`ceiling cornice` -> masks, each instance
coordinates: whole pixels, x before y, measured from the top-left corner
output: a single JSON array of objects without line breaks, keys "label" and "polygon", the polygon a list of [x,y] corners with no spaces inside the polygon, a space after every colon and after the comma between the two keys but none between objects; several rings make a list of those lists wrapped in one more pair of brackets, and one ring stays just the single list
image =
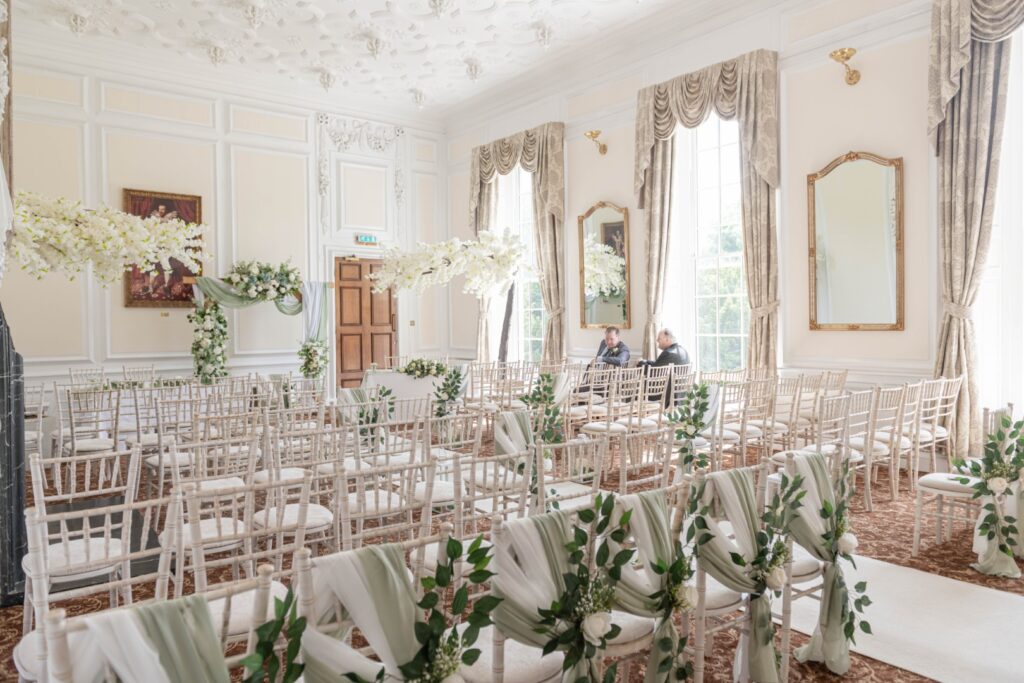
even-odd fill
[{"label": "ceiling cornice", "polygon": [[12,41],[13,67],[26,62],[36,67],[57,69],[90,75],[105,70],[107,77],[127,76],[142,80],[171,84],[185,95],[191,87],[197,87],[241,98],[264,101],[282,106],[382,121],[438,133],[443,129],[441,118],[432,112],[420,111],[413,105],[405,106],[367,98],[353,97],[338,89],[326,94],[321,88],[288,79],[263,76],[250,70],[227,64],[215,68],[207,63],[199,63],[169,51],[144,49],[101,36],[90,36],[86,40],[56,28],[26,22],[16,23]]}]

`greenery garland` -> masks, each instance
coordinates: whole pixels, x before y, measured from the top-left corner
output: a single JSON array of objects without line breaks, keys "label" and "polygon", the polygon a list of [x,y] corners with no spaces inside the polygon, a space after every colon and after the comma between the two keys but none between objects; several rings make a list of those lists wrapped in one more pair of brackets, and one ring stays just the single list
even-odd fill
[{"label": "greenery garland", "polygon": [[441,384],[435,388],[434,395],[435,404],[434,417],[441,418],[448,416],[451,412],[451,408],[462,395],[463,381],[463,376],[462,371],[458,368],[453,368],[447,371]]},{"label": "greenery garland", "polygon": [[296,296],[301,286],[301,277],[298,269],[287,262],[274,266],[268,263],[253,261],[241,261],[235,263],[223,280],[235,288],[240,296],[255,301],[277,301],[289,296]]},{"label": "greenery garland", "polygon": [[[253,651],[240,662],[246,667],[245,683],[261,683],[265,681],[287,683],[293,683],[298,680],[304,669],[304,664],[297,662],[301,644],[302,635],[307,625],[305,617],[295,617],[297,602],[290,587],[284,599],[274,598],[275,617],[257,628],[256,632],[257,640]],[[283,630],[288,642],[282,653],[284,662],[277,655],[278,640]]]},{"label": "greenery garland", "polygon": [[209,384],[218,378],[227,376],[226,359],[226,349],[228,337],[227,321],[222,309],[215,301],[209,300],[203,308],[197,308],[188,315],[188,320],[193,324],[195,331],[191,350],[194,363],[195,374],[203,384]]},{"label": "greenery garland", "polygon": [[441,377],[447,373],[447,366],[439,361],[424,359],[413,359],[396,371],[413,377],[419,379],[430,376],[437,377]]},{"label": "greenery garland", "polygon": [[300,372],[305,379],[321,379],[327,370],[329,361],[327,344],[323,340],[312,339],[305,342],[298,351],[298,355],[301,361]]},{"label": "greenery garland", "polygon": [[540,373],[537,381],[529,393],[519,397],[521,401],[531,408],[540,410],[539,436],[543,443],[548,444],[562,443],[564,439],[564,428],[560,408],[556,403],[554,391],[555,379],[551,373]]},{"label": "greenery garland", "polygon": [[709,405],[709,384],[703,383],[691,387],[683,394],[677,406],[669,414],[669,422],[675,426],[675,437],[677,442],[682,444],[679,450],[679,462],[685,469],[695,463],[697,468],[705,470],[708,466],[706,454],[698,454],[694,446],[694,440],[700,437],[701,432],[707,427],[705,420]]}]

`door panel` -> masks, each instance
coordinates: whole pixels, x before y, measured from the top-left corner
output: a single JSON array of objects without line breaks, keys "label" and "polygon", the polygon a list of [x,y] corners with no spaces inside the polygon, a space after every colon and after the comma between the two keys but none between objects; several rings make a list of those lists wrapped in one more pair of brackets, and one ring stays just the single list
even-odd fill
[{"label": "door panel", "polygon": [[388,356],[397,355],[397,311],[392,291],[377,293],[371,292],[372,282],[366,278],[372,272],[380,268],[380,260],[338,258],[335,265],[337,313],[336,340],[336,353],[337,383],[339,387],[359,387],[365,372],[373,362],[384,368]]}]

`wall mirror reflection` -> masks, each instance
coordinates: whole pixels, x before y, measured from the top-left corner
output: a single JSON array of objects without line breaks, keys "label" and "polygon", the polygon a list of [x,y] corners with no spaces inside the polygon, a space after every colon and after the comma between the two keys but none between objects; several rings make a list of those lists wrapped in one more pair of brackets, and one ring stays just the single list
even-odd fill
[{"label": "wall mirror reflection", "polygon": [[628,209],[601,200],[578,218],[579,223],[581,328],[601,328],[612,325],[628,329],[631,325],[629,286],[630,281]]},{"label": "wall mirror reflection", "polygon": [[902,330],[904,325],[903,218],[903,158],[887,158],[864,152],[849,152],[834,160],[819,172],[808,174],[808,201],[810,330]]}]

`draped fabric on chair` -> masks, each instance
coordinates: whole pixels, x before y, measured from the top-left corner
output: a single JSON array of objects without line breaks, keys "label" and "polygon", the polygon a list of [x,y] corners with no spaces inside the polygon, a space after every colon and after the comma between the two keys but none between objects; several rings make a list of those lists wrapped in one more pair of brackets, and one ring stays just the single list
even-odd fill
[{"label": "draped fabric on chair", "polygon": [[[496,176],[509,174],[518,165],[532,173],[534,216],[534,238],[542,299],[547,318],[543,342],[543,359],[548,360],[561,360],[566,351],[564,247],[563,225],[564,221],[564,123],[551,122],[475,148],[472,154],[470,177],[470,223],[476,234],[492,228],[496,213],[497,197]],[[490,361],[490,332],[487,318],[490,302],[482,297],[478,322],[477,361]]]},{"label": "draped fabric on chair", "polygon": [[344,642],[308,628],[302,637],[302,651],[305,664],[304,679],[309,683],[336,682],[345,673],[355,673],[368,680],[373,680],[382,665],[387,675],[401,679],[399,667],[413,660],[420,647],[415,635],[415,623],[422,620],[401,545],[385,544],[315,558],[313,575],[314,613],[317,619],[330,611],[333,605],[340,603],[381,661],[372,661]]},{"label": "draped fabric on chair", "polygon": [[775,51],[759,50],[641,90],[637,102],[634,187],[639,207],[645,210],[648,268],[648,313],[644,335],[644,355],[656,356],[655,337],[660,318],[667,271],[670,238],[673,138],[677,126],[696,128],[714,111],[723,119],[736,119],[740,125],[744,259],[751,316],[748,366],[775,368],[778,297],[778,262],[776,228],[775,192],[779,182],[778,157],[778,57]]},{"label": "draped fabric on chair", "polygon": [[[495,609],[493,619],[501,632],[507,637],[529,646],[541,648],[549,641],[549,635],[537,632],[540,616],[537,609],[548,609],[565,591],[564,575],[570,571],[565,545],[573,539],[569,511],[557,511],[510,521],[495,543],[495,575],[492,581],[493,594],[503,599]],[[591,680],[599,680],[595,662],[583,659],[571,668],[562,672],[562,683],[571,683],[589,675]],[[555,629],[565,628],[560,623]]]},{"label": "draped fabric on chair", "polygon": [[825,564],[823,589],[819,612],[819,621],[809,642],[795,650],[794,656],[799,662],[814,661],[824,662],[829,670],[843,676],[850,668],[849,643],[844,632],[845,622],[842,612],[848,603],[848,591],[841,566],[836,562],[831,543],[826,544],[822,536],[828,529],[820,512],[826,500],[834,510],[837,503],[825,458],[819,453],[797,453],[794,459],[797,474],[803,478],[805,495],[790,528],[795,541],[817,559]]},{"label": "draped fabric on chair", "polygon": [[[228,308],[243,308],[262,302],[257,299],[253,299],[240,295],[235,288],[218,278],[201,276],[196,278],[196,282],[193,288],[197,306],[201,306],[203,296],[208,296],[219,304]],[[292,296],[273,301],[279,312],[289,315],[298,315],[303,309],[302,301]]]},{"label": "draped fabric on chair", "polygon": [[[705,497],[702,502],[722,509],[725,518],[732,526],[734,540],[721,528],[719,521],[710,515],[702,516],[713,539],[699,547],[698,564],[709,574],[728,589],[747,594],[749,624],[740,637],[733,666],[734,680],[750,679],[759,683],[777,683],[779,676],[772,636],[770,594],[763,581],[752,574],[750,562],[756,557],[757,547],[756,536],[761,529],[756,500],[753,469],[748,468],[711,472],[706,479]],[[732,559],[733,553],[739,553],[746,561],[746,566],[739,566]]]},{"label": "draped fabric on chair", "polygon": [[976,373],[974,327],[971,315],[988,254],[996,195],[1010,62],[1010,35],[1024,23],[1024,3],[1012,0],[935,0],[932,17],[931,56],[929,75],[929,131],[935,134],[936,152],[939,158],[939,221],[942,291],[944,311],[935,370],[936,376],[954,377],[965,375],[953,428],[955,453],[961,457],[979,448],[982,439]]}]

